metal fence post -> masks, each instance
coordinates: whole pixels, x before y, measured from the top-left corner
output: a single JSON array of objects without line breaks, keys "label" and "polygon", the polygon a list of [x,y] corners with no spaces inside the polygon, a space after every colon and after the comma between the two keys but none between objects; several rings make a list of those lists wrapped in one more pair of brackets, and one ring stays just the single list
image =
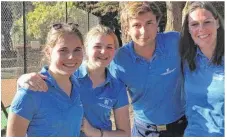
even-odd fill
[{"label": "metal fence post", "polygon": [[65,13],[66,11],[65,21],[67,24],[68,20],[68,16],[67,7],[67,2],[65,2]]},{"label": "metal fence post", "polygon": [[8,118],[8,114],[4,105],[2,101],[1,102],[1,109],[2,109],[4,114],[6,118]]},{"label": "metal fence post", "polygon": [[25,3],[23,0],[23,29],[24,33],[23,31],[24,35],[23,33],[24,39],[24,73],[27,73],[27,67],[26,56],[27,58],[26,53],[27,53],[26,50],[27,52],[26,47],[26,18],[25,7]]}]

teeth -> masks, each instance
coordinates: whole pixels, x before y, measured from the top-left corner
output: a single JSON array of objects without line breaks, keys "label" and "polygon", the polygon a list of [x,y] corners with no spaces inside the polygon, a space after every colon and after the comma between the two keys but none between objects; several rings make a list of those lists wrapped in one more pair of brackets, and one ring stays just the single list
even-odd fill
[{"label": "teeth", "polygon": [[109,59],[107,58],[102,58],[98,57],[98,59],[105,60]]},{"label": "teeth", "polygon": [[200,35],[199,38],[203,39],[204,38],[208,37],[208,35]]},{"label": "teeth", "polygon": [[76,65],[74,64],[63,64],[66,66],[70,67],[74,67]]}]

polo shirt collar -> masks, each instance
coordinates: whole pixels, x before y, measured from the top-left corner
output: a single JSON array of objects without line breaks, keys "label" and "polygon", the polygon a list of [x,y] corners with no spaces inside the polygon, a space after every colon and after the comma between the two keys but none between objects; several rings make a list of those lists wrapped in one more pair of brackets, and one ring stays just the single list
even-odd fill
[{"label": "polo shirt collar", "polygon": [[[132,58],[134,63],[135,63],[137,59],[146,60],[144,58],[136,54],[134,47],[134,45],[133,41],[130,41],[127,45],[128,50],[129,48],[129,52]],[[155,55],[161,55],[162,53],[162,51],[160,47],[159,48],[157,42],[155,48],[152,58],[153,56],[153,58],[157,56]]]},{"label": "polo shirt collar", "polygon": [[[47,83],[54,87],[58,87],[58,85],[56,81],[52,75],[48,72],[49,67],[47,65],[43,67],[40,72],[41,74],[46,76],[47,78],[45,80]],[[70,77],[71,82],[73,85],[80,86],[80,85],[75,76],[72,74]]]},{"label": "polo shirt collar", "polygon": [[[83,62],[78,71],[78,73],[77,78],[81,78],[79,79],[84,78],[89,76],[89,75],[86,64],[87,63]],[[102,84],[105,85],[110,84],[110,86],[112,86],[111,81],[113,78],[113,77],[110,73],[108,68],[105,69],[106,75],[106,79],[104,83]]]}]

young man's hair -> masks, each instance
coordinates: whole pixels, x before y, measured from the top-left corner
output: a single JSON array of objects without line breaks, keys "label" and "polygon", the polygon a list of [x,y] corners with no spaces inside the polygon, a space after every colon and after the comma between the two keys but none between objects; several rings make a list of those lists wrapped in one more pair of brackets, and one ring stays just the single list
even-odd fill
[{"label": "young man's hair", "polygon": [[147,12],[152,12],[156,17],[158,24],[162,16],[161,10],[160,9],[155,2],[122,2],[122,5],[120,15],[121,27],[122,33],[124,37],[122,40],[124,40],[124,42],[127,42],[131,40],[127,33],[129,28],[129,20],[138,16]]}]

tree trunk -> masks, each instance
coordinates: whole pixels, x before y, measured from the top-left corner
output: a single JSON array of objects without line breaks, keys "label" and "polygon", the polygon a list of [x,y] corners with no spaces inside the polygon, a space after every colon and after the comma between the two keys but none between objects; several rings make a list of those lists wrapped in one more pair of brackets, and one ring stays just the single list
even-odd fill
[{"label": "tree trunk", "polygon": [[[122,43],[123,45],[130,41],[130,39],[129,35],[128,35],[126,30],[125,29],[122,25],[121,23],[121,35]],[[119,2],[119,12],[121,12],[127,2]]]},{"label": "tree trunk", "polygon": [[167,3],[166,1],[167,13],[167,20],[166,24],[165,31],[181,31],[182,21],[182,11],[184,7],[185,3],[186,2],[172,2],[168,1]]}]

